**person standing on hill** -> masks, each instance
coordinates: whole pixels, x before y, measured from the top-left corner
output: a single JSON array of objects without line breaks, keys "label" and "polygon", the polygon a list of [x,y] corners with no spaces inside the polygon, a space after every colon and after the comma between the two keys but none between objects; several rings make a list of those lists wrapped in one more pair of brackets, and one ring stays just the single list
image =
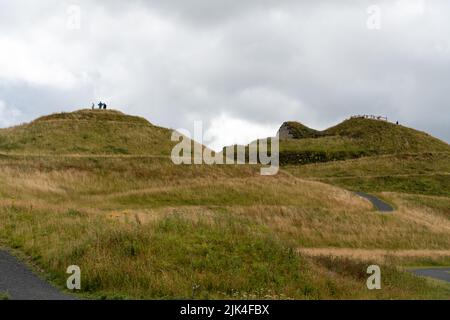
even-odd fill
[{"label": "person standing on hill", "polygon": [[107,106],[107,104],[105,103],[103,103],[103,109],[106,110]]},{"label": "person standing on hill", "polygon": [[101,101],[98,103],[99,109],[101,109],[103,108],[103,103]]}]

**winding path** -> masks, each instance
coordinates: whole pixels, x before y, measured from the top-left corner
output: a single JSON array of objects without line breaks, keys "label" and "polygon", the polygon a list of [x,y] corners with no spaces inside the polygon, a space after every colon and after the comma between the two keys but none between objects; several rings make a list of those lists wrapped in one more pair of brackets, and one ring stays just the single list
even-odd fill
[{"label": "winding path", "polygon": [[0,250],[0,294],[6,295],[9,299],[18,300],[72,300],[75,298],[64,294],[54,287],[34,274],[29,268],[6,251]]},{"label": "winding path", "polygon": [[450,284],[450,267],[448,268],[427,268],[409,269],[409,271],[415,274],[415,275],[427,277],[439,280],[449,282]]},{"label": "winding path", "polygon": [[378,211],[383,212],[393,212],[394,210],[394,208],[389,204],[380,199],[375,196],[362,192],[356,192],[356,194],[370,201],[375,207]]}]

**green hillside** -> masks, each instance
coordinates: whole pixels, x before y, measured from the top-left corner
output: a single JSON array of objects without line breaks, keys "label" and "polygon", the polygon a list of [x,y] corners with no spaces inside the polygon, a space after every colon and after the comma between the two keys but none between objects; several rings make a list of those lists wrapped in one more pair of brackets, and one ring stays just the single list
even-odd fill
[{"label": "green hillside", "polygon": [[[397,192],[441,196],[450,196],[450,153],[418,153],[416,154],[397,154],[376,156],[350,160],[308,164],[309,165],[288,165],[283,168],[298,177],[312,179],[339,186],[349,190],[371,192]],[[450,206],[448,211],[450,215]]]},{"label": "green hillside", "polygon": [[306,138],[280,139],[280,160],[282,164],[303,164],[333,161],[351,159],[366,156],[405,153],[446,152],[450,152],[450,146],[446,143],[427,134],[413,129],[383,121],[360,118],[354,118],[345,121],[335,126],[321,132],[321,135],[315,138]]},{"label": "green hillside", "polygon": [[169,155],[174,144],[171,140],[171,130],[153,125],[143,118],[126,115],[118,111],[110,110],[80,110],[69,113],[60,113],[42,117],[30,123],[5,129],[0,129],[0,152],[6,153],[49,154],[124,154]]},{"label": "green hillside", "polygon": [[[82,271],[82,289],[76,293],[82,298],[106,299],[443,299],[450,297],[450,285],[426,280],[406,272],[402,266],[432,265],[441,266],[450,265],[450,196],[448,192],[449,159],[445,152],[381,155],[351,160],[284,166],[276,176],[261,176],[259,165],[174,165],[169,157],[173,144],[170,140],[171,130],[154,126],[145,119],[126,115],[116,111],[83,110],[42,117],[28,124],[0,130],[0,244],[29,261],[59,288],[66,291],[67,265],[79,265]],[[281,143],[283,152],[341,155],[350,152],[357,156],[362,152],[393,152],[394,145],[383,149],[390,137],[380,137],[387,142],[373,140],[371,149],[365,144],[373,137],[358,133],[358,126],[347,128],[345,122],[315,138],[287,139]],[[447,144],[407,128],[408,151],[447,150]],[[374,191],[397,209],[392,215],[380,215],[370,203],[349,190]],[[383,270],[383,290],[366,290],[367,266],[378,264]],[[410,177],[415,173],[423,175],[419,180]],[[404,130],[390,125],[389,130]]]},{"label": "green hillside", "polygon": [[322,132],[315,130],[304,125],[298,122],[292,121],[287,122],[283,123],[282,127],[285,127],[287,131],[294,139],[311,138],[316,138],[322,136],[323,134]]},{"label": "green hillside", "polygon": [[350,139],[356,144],[372,153],[380,154],[403,153],[436,152],[446,152],[450,151],[450,146],[446,143],[423,132],[410,128],[384,121],[360,118],[354,118],[345,121],[329,129],[325,130],[325,134],[333,136],[338,136]]}]

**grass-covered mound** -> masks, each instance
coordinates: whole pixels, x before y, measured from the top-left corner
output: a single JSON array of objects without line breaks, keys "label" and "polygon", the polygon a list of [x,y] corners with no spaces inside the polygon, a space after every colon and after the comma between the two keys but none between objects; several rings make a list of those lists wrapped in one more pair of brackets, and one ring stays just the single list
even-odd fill
[{"label": "grass-covered mound", "polygon": [[307,136],[297,138],[280,140],[280,162],[285,165],[290,164],[304,164],[334,161],[358,158],[365,156],[405,153],[450,152],[450,146],[446,143],[425,133],[409,128],[384,121],[361,118],[352,118],[321,132],[317,136],[312,138]]},{"label": "grass-covered mound", "polygon": [[384,121],[360,118],[354,118],[345,121],[338,125],[324,131],[328,135],[344,137],[349,139],[362,148],[372,153],[379,154],[406,153],[441,152],[450,152],[450,146],[446,143],[423,132],[410,128]]},{"label": "grass-covered mound", "polygon": [[284,122],[280,130],[285,130],[285,132],[292,136],[293,139],[312,138],[314,138],[322,136],[323,134],[322,132],[315,130],[304,125],[298,122],[292,121]]},{"label": "grass-covered mound", "polygon": [[[399,268],[399,261],[372,261],[373,252],[387,250],[412,266],[417,260],[400,255],[411,251],[439,265],[448,264],[450,243],[449,199],[391,193],[381,195],[396,207],[395,215],[381,215],[374,211],[370,203],[346,190],[309,179],[342,178],[360,172],[367,173],[367,180],[383,169],[388,175],[409,174],[419,169],[433,174],[449,172],[448,159],[438,152],[436,157],[404,159],[402,167],[397,157],[384,160],[379,156],[368,162],[356,160],[282,168],[277,176],[260,176],[259,166],[245,165],[174,165],[169,157],[148,155],[166,155],[171,148],[169,130],[156,127],[142,119],[113,112],[83,110],[75,113],[52,115],[22,126],[1,130],[0,137],[10,148],[3,147],[0,162],[0,243],[27,257],[58,286],[64,290],[68,265],[80,265],[82,272],[82,296],[96,298],[117,298],[304,299],[381,298],[388,299],[449,298],[450,287],[413,276]],[[313,139],[300,139],[312,150],[360,150],[362,145],[345,143],[351,138],[337,134]],[[366,286],[367,266],[376,263],[382,267],[383,289],[369,291]],[[370,260],[330,258],[336,250],[353,253],[364,249]],[[130,154],[103,151],[108,144],[116,148],[126,148]],[[305,250],[329,250],[327,257],[305,254]],[[88,150],[73,152],[73,146],[82,146]],[[139,136],[142,144],[133,142]],[[104,132],[112,136],[105,139]]]},{"label": "grass-covered mound", "polygon": [[143,118],[126,115],[120,112],[112,110],[81,110],[70,113],[60,113],[42,117],[30,123],[5,129],[0,129],[0,152],[9,153],[50,154],[125,154],[169,155],[174,144],[171,140],[171,130],[153,125]]}]

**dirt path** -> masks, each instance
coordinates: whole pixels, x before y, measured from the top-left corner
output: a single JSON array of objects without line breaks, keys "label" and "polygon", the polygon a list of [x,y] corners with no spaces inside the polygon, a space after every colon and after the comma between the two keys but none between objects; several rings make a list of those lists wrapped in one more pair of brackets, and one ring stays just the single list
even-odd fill
[{"label": "dirt path", "polygon": [[19,300],[72,300],[75,298],[64,294],[51,285],[34,274],[29,268],[6,251],[0,250],[0,294],[5,295],[8,299]]}]

